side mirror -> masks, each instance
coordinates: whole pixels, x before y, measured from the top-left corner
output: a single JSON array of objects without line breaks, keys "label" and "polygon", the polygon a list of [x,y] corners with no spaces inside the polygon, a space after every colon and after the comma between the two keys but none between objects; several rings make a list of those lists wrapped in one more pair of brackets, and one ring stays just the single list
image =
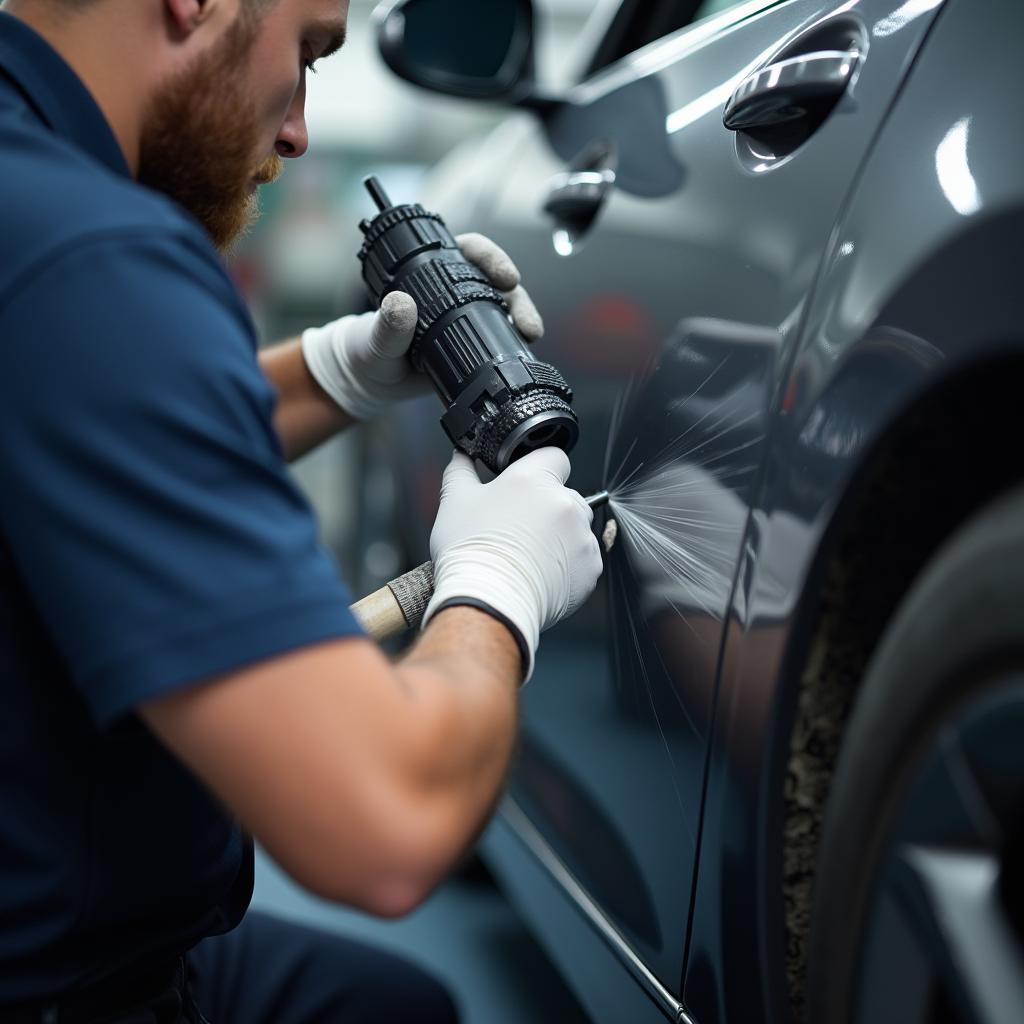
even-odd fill
[{"label": "side mirror", "polygon": [[471,99],[503,101],[526,106],[534,106],[534,10],[532,0],[385,0],[374,13],[382,59],[399,77],[434,91]]}]

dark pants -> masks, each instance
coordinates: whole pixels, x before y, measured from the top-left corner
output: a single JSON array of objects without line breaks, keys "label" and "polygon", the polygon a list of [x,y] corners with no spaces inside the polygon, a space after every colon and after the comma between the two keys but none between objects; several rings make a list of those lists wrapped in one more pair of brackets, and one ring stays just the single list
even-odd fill
[{"label": "dark pants", "polygon": [[195,1004],[210,1024],[393,1024],[413,1020],[423,1024],[455,1024],[459,1018],[451,997],[438,981],[405,960],[384,951],[327,933],[251,911],[238,928],[226,935],[205,940],[187,956]]},{"label": "dark pants", "polygon": [[458,1016],[450,996],[437,980],[401,958],[367,945],[251,911],[233,932],[203,941],[185,957],[145,973],[45,1005],[0,1008],[0,1024],[397,1024],[411,1020],[421,1024],[457,1024]]}]

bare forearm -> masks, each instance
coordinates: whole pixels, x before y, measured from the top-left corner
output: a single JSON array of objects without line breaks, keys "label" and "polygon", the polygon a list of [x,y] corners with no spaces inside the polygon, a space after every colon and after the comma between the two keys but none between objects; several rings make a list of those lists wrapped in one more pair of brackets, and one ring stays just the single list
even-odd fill
[{"label": "bare forearm", "polygon": [[425,801],[436,803],[444,832],[453,844],[451,854],[456,856],[477,836],[499,796],[515,742],[519,685],[522,671],[520,651],[508,630],[488,615],[471,608],[456,607],[437,614],[411,653],[396,668],[401,681],[408,686],[414,702],[427,693],[444,694],[438,702],[445,713],[428,717],[436,724],[426,733],[418,778]]},{"label": "bare forearm", "polygon": [[322,389],[309,372],[302,354],[299,339],[293,339],[264,350],[259,357],[261,367],[278,394],[274,423],[287,459],[291,461],[299,458],[354,422]]},{"label": "bare forearm", "polygon": [[428,895],[479,833],[500,791],[514,741],[519,667],[518,648],[503,627],[479,611],[457,608],[439,614],[411,655],[395,666],[367,639],[349,638],[304,648],[151,702],[141,710],[149,726],[197,773],[295,878],[320,895],[386,916],[408,912]]}]

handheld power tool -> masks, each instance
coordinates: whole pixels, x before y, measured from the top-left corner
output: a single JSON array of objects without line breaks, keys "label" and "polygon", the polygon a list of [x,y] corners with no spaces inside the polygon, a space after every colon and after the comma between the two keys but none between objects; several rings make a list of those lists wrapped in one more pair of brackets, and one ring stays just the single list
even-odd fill
[{"label": "handheld power tool", "polygon": [[420,317],[410,351],[412,366],[426,374],[447,409],[440,422],[454,446],[498,474],[528,452],[545,447],[557,447],[569,452],[579,437],[578,421],[571,407],[572,391],[556,368],[536,360],[512,322],[506,302],[481,270],[465,258],[441,217],[416,204],[394,206],[375,177],[363,182],[380,211],[375,218],[360,223],[365,239],[360,254],[365,282],[376,307],[391,291],[404,291],[416,300]]},{"label": "handheld power tool", "polygon": [[[363,181],[379,212],[359,225],[365,237],[359,256],[366,285],[376,308],[391,291],[404,291],[416,300],[420,318],[408,355],[414,367],[427,375],[446,408],[441,424],[454,446],[498,475],[513,462],[537,448],[558,447],[569,453],[579,438],[578,420],[571,408],[572,390],[555,367],[535,360],[511,319],[507,302],[478,267],[466,259],[441,217],[418,204],[394,205],[376,177]],[[379,641],[419,626],[433,592],[433,566],[427,562],[355,604],[352,610],[370,635]],[[595,509],[607,503],[609,494],[604,491],[586,500]]]}]

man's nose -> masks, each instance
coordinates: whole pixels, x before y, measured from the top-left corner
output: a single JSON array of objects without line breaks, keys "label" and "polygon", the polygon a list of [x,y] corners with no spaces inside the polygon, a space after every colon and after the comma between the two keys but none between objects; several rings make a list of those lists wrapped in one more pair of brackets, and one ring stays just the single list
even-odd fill
[{"label": "man's nose", "polygon": [[299,89],[278,135],[275,148],[279,156],[283,158],[297,158],[302,156],[307,152],[309,142],[304,110],[304,89]]}]

